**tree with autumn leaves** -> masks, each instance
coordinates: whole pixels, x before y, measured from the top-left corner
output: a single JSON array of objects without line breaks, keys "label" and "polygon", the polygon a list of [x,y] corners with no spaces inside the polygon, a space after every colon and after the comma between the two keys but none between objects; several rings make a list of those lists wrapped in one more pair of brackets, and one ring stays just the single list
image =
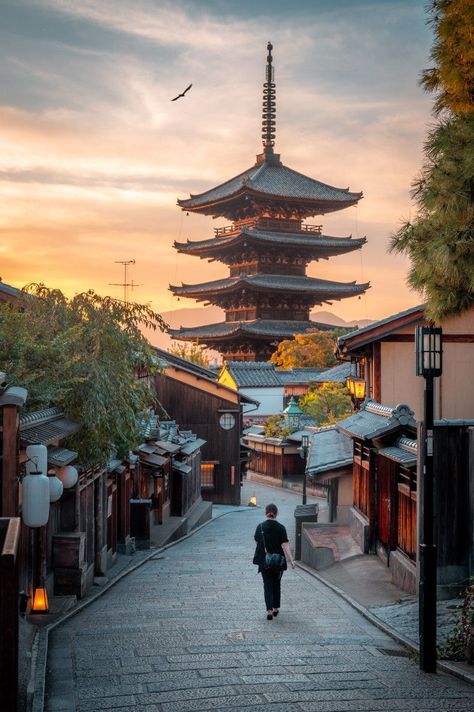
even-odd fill
[{"label": "tree with autumn leaves", "polygon": [[425,147],[425,163],[420,176],[414,182],[412,191],[418,206],[418,216],[412,221],[406,221],[392,239],[391,250],[409,255],[411,262],[408,278],[409,286],[422,293],[427,302],[426,315],[435,321],[462,313],[474,305],[474,31],[474,5],[471,0],[433,0],[430,7],[431,23],[436,34],[431,54],[434,66],[424,71],[421,82],[426,91],[433,92],[436,96],[433,112],[439,121],[427,136]]},{"label": "tree with autumn leaves", "polygon": [[335,356],[336,343],[336,339],[340,332],[332,331],[316,331],[299,334],[295,334],[293,339],[287,339],[280,342],[277,349],[272,355],[270,360],[274,363],[276,367],[285,369],[306,367],[323,368],[331,367],[337,363]]}]

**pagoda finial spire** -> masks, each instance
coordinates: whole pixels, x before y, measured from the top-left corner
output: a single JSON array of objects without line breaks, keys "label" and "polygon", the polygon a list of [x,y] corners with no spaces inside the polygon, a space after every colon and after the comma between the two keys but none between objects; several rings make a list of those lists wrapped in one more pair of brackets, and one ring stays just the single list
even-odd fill
[{"label": "pagoda finial spire", "polygon": [[273,45],[268,41],[267,48],[268,52],[266,70],[266,81],[263,86],[263,102],[262,125],[262,139],[265,155],[273,154],[273,148],[275,143],[276,117],[276,95],[274,79],[274,70],[272,64],[273,59],[272,54]]}]

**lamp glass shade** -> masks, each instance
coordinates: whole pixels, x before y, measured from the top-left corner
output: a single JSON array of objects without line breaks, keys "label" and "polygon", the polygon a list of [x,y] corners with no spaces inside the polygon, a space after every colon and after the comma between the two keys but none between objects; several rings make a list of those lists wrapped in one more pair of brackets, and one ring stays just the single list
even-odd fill
[{"label": "lamp glass shade", "polygon": [[54,472],[48,475],[49,484],[50,500],[51,503],[55,502],[59,500],[63,492],[64,487],[62,481],[56,477]]},{"label": "lamp glass shade", "polygon": [[43,526],[47,524],[49,518],[50,500],[50,490],[49,479],[46,475],[40,474],[27,474],[22,481],[22,517],[23,521],[26,526],[35,528]]},{"label": "lamp glass shade", "polygon": [[34,589],[33,603],[31,609],[31,613],[35,614],[40,613],[48,613],[49,609],[48,595],[45,587],[38,587]]},{"label": "lamp glass shade", "polygon": [[78,480],[78,472],[76,468],[70,465],[62,467],[57,471],[57,477],[62,483],[64,488],[67,489],[75,486]]},{"label": "lamp glass shade", "polygon": [[348,378],[346,382],[350,393],[352,394],[350,395],[354,395],[354,380],[351,376],[351,378]]},{"label": "lamp glass shade", "polygon": [[416,375],[425,377],[437,377],[441,375],[442,371],[442,329],[438,327],[417,327],[416,332]]},{"label": "lamp glass shade", "polygon": [[361,400],[365,399],[366,388],[366,384],[365,380],[361,379],[355,379],[353,380],[354,392],[354,397],[357,399],[361,399]]}]

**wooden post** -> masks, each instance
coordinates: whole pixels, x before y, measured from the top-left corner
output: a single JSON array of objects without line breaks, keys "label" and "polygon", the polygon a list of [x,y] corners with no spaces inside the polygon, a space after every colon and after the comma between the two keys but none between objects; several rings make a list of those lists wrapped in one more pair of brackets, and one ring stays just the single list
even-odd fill
[{"label": "wooden post", "polygon": [[18,690],[18,556],[21,524],[19,518],[0,518],[0,543],[2,544],[0,558],[0,671],[0,698],[3,710],[17,710]]},{"label": "wooden post", "polygon": [[14,517],[18,515],[18,486],[17,477],[18,455],[18,433],[19,421],[18,406],[14,405],[4,405],[2,408],[2,430],[1,434],[2,441],[0,450],[1,454],[0,465],[0,476],[1,480],[0,499],[0,515],[6,517]]}]

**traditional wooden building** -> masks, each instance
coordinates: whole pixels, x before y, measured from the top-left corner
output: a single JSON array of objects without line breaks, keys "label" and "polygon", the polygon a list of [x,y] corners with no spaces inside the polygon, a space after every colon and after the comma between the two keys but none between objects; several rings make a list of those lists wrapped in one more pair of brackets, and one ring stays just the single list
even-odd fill
[{"label": "traditional wooden building", "polygon": [[171,417],[177,420],[183,428],[189,429],[205,442],[202,448],[200,487],[203,498],[219,504],[240,504],[241,472],[242,465],[246,458],[241,449],[242,423],[242,410],[244,403],[255,410],[258,405],[254,400],[217,381],[215,373],[189,361],[157,348],[156,353],[162,368],[156,379],[156,390],[159,406]]},{"label": "traditional wooden building", "polygon": [[[415,367],[415,328],[426,324],[423,304],[406,310],[339,337],[338,342],[338,356],[342,359],[353,360],[355,368],[366,381],[368,397],[377,401],[390,404],[409,403],[419,420],[423,415],[423,401],[424,379],[416,376]],[[457,316],[447,318],[438,324],[443,330],[443,374],[435,380],[434,403],[434,418],[467,419],[474,417],[474,380],[465,376],[474,371],[474,307]]]},{"label": "traditional wooden building", "polygon": [[377,553],[390,568],[394,582],[406,590],[416,593],[417,492],[417,479],[416,472],[417,458],[416,425],[413,411],[406,405],[391,407],[369,400],[364,402],[355,414],[337,423],[337,429],[353,440],[353,504],[349,513],[349,524],[352,535],[364,553]]},{"label": "traditional wooden building", "polygon": [[259,403],[257,409],[252,403],[244,404],[244,427],[254,424],[264,423],[269,416],[281,413],[287,406],[292,398],[302,396],[311,389],[317,388],[326,383],[340,383],[344,384],[351,373],[351,363],[343,363],[331,368],[308,368],[276,369],[272,362],[254,362],[230,361],[224,363],[218,377],[219,382],[236,390],[242,395],[246,396]]},{"label": "traditional wooden building", "polygon": [[229,266],[229,276],[216,281],[169,287],[176,296],[192,298],[219,306],[225,310],[225,321],[194,328],[182,328],[171,332],[174,338],[187,341],[197,341],[220,352],[228,360],[267,361],[278,342],[295,334],[316,329],[327,330],[335,327],[310,321],[309,314],[313,306],[363,294],[370,284],[343,283],[306,276],[307,265],[314,260],[326,259],[361,248],[367,238],[337,237],[322,234],[322,226],[303,222],[308,218],[344,209],[357,204],[363,195],[322,183],[285,166],[274,151],[275,135],[275,85],[273,73],[272,45],[268,43],[268,53],[263,98],[263,150],[252,167],[216,187],[178,202],[184,211],[228,219],[232,224],[215,229],[215,237],[197,242],[176,242],[175,247],[179,252],[211,261],[217,260]]},{"label": "traditional wooden building", "polygon": [[310,483],[326,492],[328,504],[328,522],[343,525],[348,524],[350,517],[350,511],[353,505],[353,446],[351,438],[339,430],[335,424],[318,428],[311,436],[309,450],[306,465],[306,475]]}]

